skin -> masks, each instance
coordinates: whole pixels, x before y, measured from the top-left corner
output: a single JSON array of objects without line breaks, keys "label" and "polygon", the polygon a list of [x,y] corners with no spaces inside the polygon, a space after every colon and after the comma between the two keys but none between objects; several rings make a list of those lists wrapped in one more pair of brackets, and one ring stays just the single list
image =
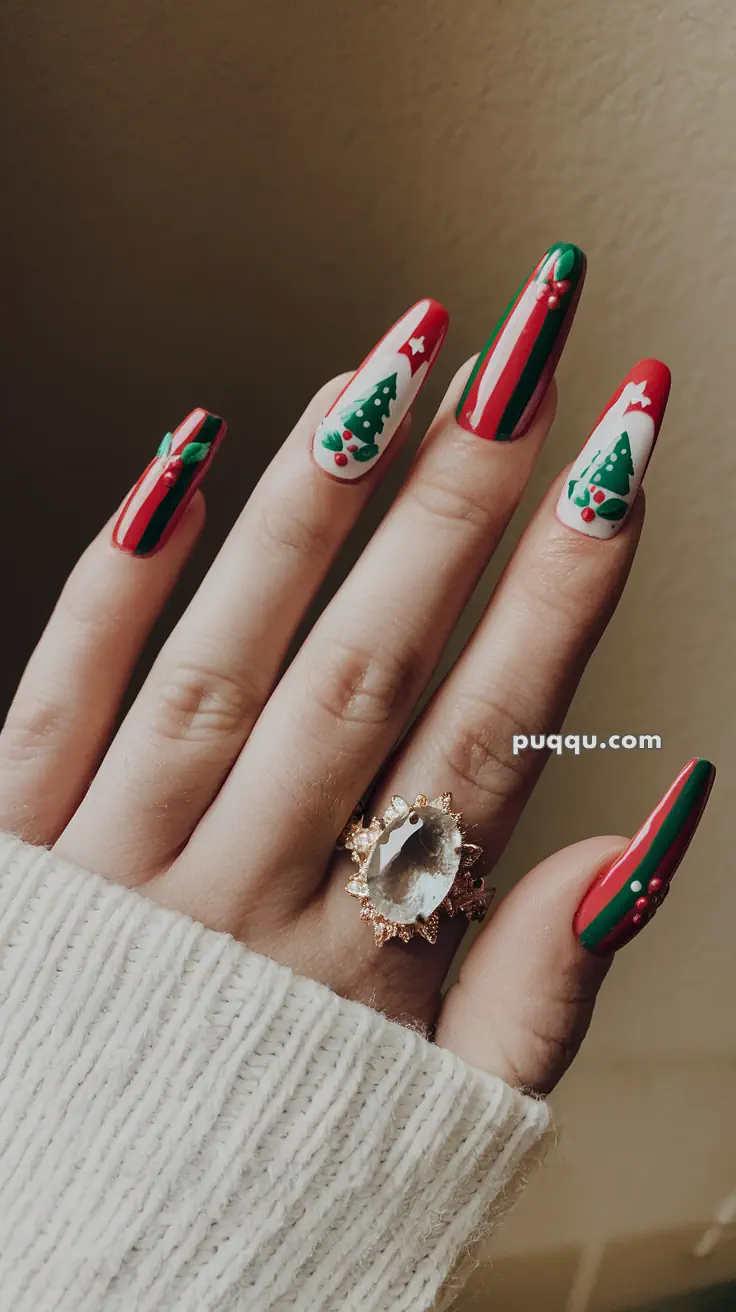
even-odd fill
[{"label": "skin", "polygon": [[456,984],[441,1002],[440,988],[467,924],[444,919],[437,945],[391,943],[379,949],[343,886],[353,867],[333,847],[356,802],[380,771],[371,811],[381,812],[392,794],[451,792],[472,840],[485,847],[484,872],[489,874],[508,841],[545,760],[539,751],[512,757],[511,734],[552,732],[559,726],[584,668],[618,600],[634,556],[643,517],[641,497],[619,535],[606,543],[568,530],[554,515],[562,474],[528,526],[472,640],[397,752],[393,753],[465,604],[512,516],[555,414],[556,390],[553,382],[527,435],[513,444],[485,442],[457,426],[454,411],[473,365],[470,360],[454,379],[395,503],[282,677],[278,676],[290,642],[337,552],[407,434],[403,424],[388,453],[359,483],[337,483],[317,467],[310,454],[310,436],[346,380],[335,378],[316,395],[258,484],[196,596],[162,648],[132,709],[114,732],[121,699],[145,640],[204,524],[204,500],[198,491],[173,536],[156,556],[138,560],[114,549],[108,524],[74,568],[19,687],[0,738],[0,826],[214,927],[399,1020],[437,1026],[437,1043],[513,1084],[542,1094],[552,1088],[577,1052],[610,961],[586,954],[572,935],[573,914],[591,880],[627,845],[624,838],[594,838],[555,854],[520,881],[475,939]]}]

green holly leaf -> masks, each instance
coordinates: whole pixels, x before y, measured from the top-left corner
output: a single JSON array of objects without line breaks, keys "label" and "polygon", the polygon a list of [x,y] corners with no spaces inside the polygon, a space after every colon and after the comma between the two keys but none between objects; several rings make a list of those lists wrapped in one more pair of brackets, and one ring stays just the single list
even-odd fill
[{"label": "green holly leaf", "polygon": [[168,432],[162,439],[157,451],[157,456],[164,457],[168,455],[173,438],[172,432]]},{"label": "green holly leaf", "polygon": [[184,466],[198,463],[204,460],[209,455],[210,449],[210,443],[205,443],[193,442],[186,445],[181,453],[181,461]]},{"label": "green holly leaf", "polygon": [[334,451],[341,451],[343,448],[343,441],[340,434],[334,431],[325,434],[320,441],[322,445],[329,450]]},{"label": "green holly leaf", "polygon": [[571,479],[568,484],[567,493],[569,499],[573,499],[573,491],[576,485],[577,480]]},{"label": "green holly leaf", "polygon": [[572,247],[566,247],[560,254],[556,261],[554,277],[556,281],[562,281],[566,279],[573,270],[575,263],[575,253]]},{"label": "green holly leaf", "polygon": [[373,459],[379,455],[379,447],[375,444],[369,444],[357,450],[353,453],[356,461],[362,462],[366,462]]},{"label": "green holly leaf", "polygon": [[607,520],[614,521],[622,519],[627,512],[628,506],[625,501],[617,499],[608,499],[596,508],[599,516]]},{"label": "green holly leaf", "polygon": [[572,498],[576,505],[584,508],[590,504],[590,494],[589,490],[586,486],[582,486]]}]

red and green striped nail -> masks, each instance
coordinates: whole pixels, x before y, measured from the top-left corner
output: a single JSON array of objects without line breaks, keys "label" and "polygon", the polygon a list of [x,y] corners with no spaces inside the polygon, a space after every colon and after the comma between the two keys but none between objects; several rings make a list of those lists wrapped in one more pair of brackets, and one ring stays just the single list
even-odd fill
[{"label": "red and green striped nail", "polygon": [[696,758],[688,763],[626,849],[607,870],[600,874],[588,890],[576,913],[573,924],[575,934],[582,946],[595,955],[604,955],[618,950],[636,936],[652,918],[669,891],[670,882],[688,847],[705,808],[715,776],[715,768],[708,760]]},{"label": "red and green striped nail", "polygon": [[524,435],[531,423],[551,380],[566,341],[582,290],[586,267],[586,256],[578,247],[568,243],[557,243],[551,246],[526,280],[504,313],[484,347],[472,372],[457,408],[457,422],[466,430],[486,440],[512,441]]},{"label": "red and green striped nail", "polygon": [[173,532],[191,498],[207,472],[226,431],[225,420],[198,407],[172,432],[165,434],[154,458],[126,498],[113,530],[113,542],[119,549],[137,556],[148,556],[161,548]]}]

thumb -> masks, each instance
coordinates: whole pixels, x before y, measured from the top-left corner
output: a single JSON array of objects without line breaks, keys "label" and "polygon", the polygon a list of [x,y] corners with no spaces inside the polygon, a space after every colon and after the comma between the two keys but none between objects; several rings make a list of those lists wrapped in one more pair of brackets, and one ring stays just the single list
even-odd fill
[{"label": "thumb", "polygon": [[569,1067],[586,1033],[599,989],[614,958],[609,954],[626,943],[646,925],[663,900],[706,805],[715,772],[710,762],[694,759],[680,774],[631,842],[619,837],[596,837],[571,846],[546,859],[516,885],[472,945],[456,983],[447,994],[438,1020],[436,1040],[472,1065],[498,1075],[511,1084],[541,1094],[549,1092]]}]

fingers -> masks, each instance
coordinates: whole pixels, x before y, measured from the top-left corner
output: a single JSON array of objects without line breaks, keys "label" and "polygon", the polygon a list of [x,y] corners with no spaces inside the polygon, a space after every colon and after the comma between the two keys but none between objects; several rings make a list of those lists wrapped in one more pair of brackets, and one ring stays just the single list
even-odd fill
[{"label": "fingers", "polygon": [[153,557],[140,561],[114,547],[112,520],[90,545],[73,570],[22,679],[0,735],[0,826],[37,845],[54,842],[79,804],[113,728],[123,694],[148,635],[201,531],[204,521],[204,501],[200,493],[177,515],[178,527],[169,528],[167,544]]},{"label": "fingers", "polygon": [[545,860],[516,885],[472,945],[456,983],[447,994],[437,1023],[437,1042],[480,1069],[495,1073],[512,1085],[540,1093],[548,1093],[570,1064],[587,1030],[599,990],[612,959],[592,956],[577,943],[572,927],[575,911],[588,886],[625,848],[626,840],[613,837],[587,839]]},{"label": "fingers", "polygon": [[[372,815],[380,814],[395,794],[411,802],[420,793],[432,798],[450,792],[453,809],[462,814],[468,837],[484,849],[479,874],[488,874],[507,842],[546,758],[538,751],[514,754],[513,736],[548,734],[560,725],[585,666],[621,594],[637,546],[643,515],[642,497],[616,493],[627,507],[615,523],[621,531],[608,542],[571,529],[554,511],[559,495],[566,496],[570,479],[560,479],[527,528],[468,647],[398,751],[369,807]],[[344,895],[345,865],[340,861],[334,872],[335,894],[327,898],[331,930],[336,939],[350,943],[357,954],[368,960],[372,951],[355,905]],[[424,953],[425,987],[420,1000],[426,1019],[426,1004],[441,985],[467,924],[462,914],[451,920],[441,917],[437,945]],[[372,962],[372,975],[392,971],[382,949]],[[609,440],[613,451],[620,438],[621,415],[615,415]],[[386,904],[380,913],[400,923],[404,912],[398,904],[392,917]],[[636,448],[636,472],[641,472],[644,458]],[[632,424],[627,414],[623,431]]]},{"label": "fingers", "polygon": [[[512,514],[552,418],[555,392],[547,386],[568,332],[582,285],[586,260],[576,247],[558,245],[547,252],[510,306],[471,374],[469,367],[453,385],[396,505],[277,689],[225,787],[166,882],[179,899],[185,883],[193,894],[202,851],[216,837],[221,854],[223,887],[238,888],[244,833],[263,835],[249,862],[261,888],[271,889],[288,862],[291,873],[288,898],[299,900],[313,890],[337,834],[366,784],[396,740],[425,685],[460,612]],[[369,412],[390,401],[392,384],[378,350],[369,362],[369,387],[348,387],[343,449],[331,454],[337,442],[331,422],[321,426],[313,449],[319,461],[378,456],[379,444],[360,449],[348,438],[370,434]],[[402,368],[420,376],[429,343],[422,321],[405,344]],[[253,912],[253,886],[240,885],[241,903]],[[342,464],[344,478],[355,478],[356,468]]]},{"label": "fingers", "polygon": [[[461,611],[512,515],[552,420],[556,394],[551,389],[525,439],[512,445],[478,440],[457,425],[454,414],[468,370],[467,366],[453,383],[394,507],[285,675],[256,726],[248,744],[211,809],[166,880],[178,900],[190,879],[193,892],[203,852],[217,841],[223,884],[252,918],[256,900],[255,882],[273,898],[283,870],[289,869],[289,880],[280,882],[286,905],[312,894],[339,834],[356,801],[391,749],[426,684]],[[242,844],[249,833],[249,867],[256,880],[242,880]]]},{"label": "fingers", "polygon": [[386,468],[386,447],[396,452],[409,408],[439,351],[448,322],[445,310],[427,300],[410,310],[381,342],[355,376],[334,380],[315,398],[263,476],[194,600],[167,642],[60,845],[67,856],[126,882],[144,882],[175,858],[230,771],[268,697],[295,631],[337,552]]},{"label": "fingers", "polygon": [[464,814],[492,864],[504,846],[546,758],[540,752],[513,754],[513,735],[545,735],[560,724],[586,664],[619,599],[637,548],[644,502],[636,496],[662,418],[670,374],[659,362],[645,361],[627,375],[583,449],[588,453],[550,493],[522,538],[473,639],[407,741],[386,783],[386,795],[452,792],[454,805]]},{"label": "fingers", "polygon": [[437,1039],[473,1065],[502,1076],[507,1082],[542,1093],[549,1092],[570,1064],[587,1030],[597,993],[611,962],[610,954],[626,944],[648,924],[668,894],[670,883],[704,813],[716,771],[708,761],[694,759],[684,768],[629,844],[619,839],[591,839],[553,855],[519,883],[475,941],[461,969],[458,983],[449,991],[439,1017]]}]

